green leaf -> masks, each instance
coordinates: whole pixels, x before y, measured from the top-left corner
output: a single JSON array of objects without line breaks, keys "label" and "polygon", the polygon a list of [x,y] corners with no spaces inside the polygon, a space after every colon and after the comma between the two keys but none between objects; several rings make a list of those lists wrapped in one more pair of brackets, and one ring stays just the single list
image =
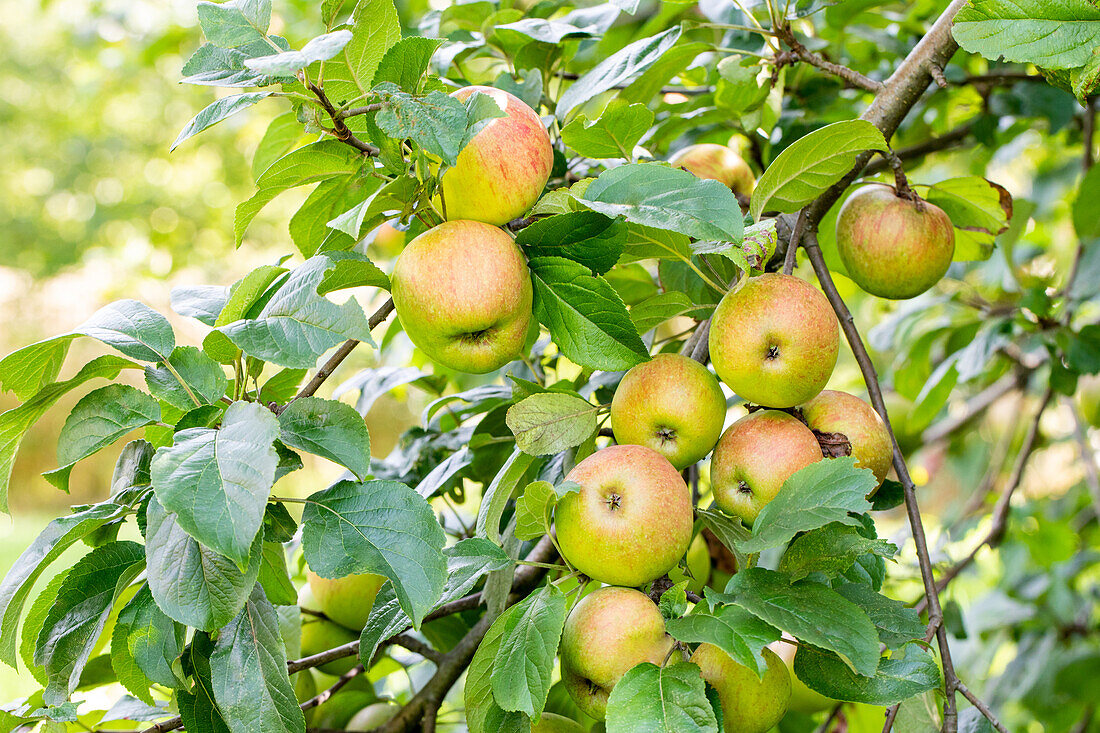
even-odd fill
[{"label": "green leaf", "polygon": [[679,662],[663,668],[650,663],[639,664],[627,672],[614,687],[607,703],[606,727],[608,733],[718,733],[719,729],[715,714],[705,694],[705,685],[698,666],[687,662]]},{"label": "green leaf", "polygon": [[362,484],[342,480],[332,487],[311,495],[307,500],[303,513],[303,549],[308,566],[321,577],[336,578],[355,573],[369,572],[384,575],[392,581],[402,608],[417,626],[439,597],[446,581],[446,563],[441,551],[445,542],[445,535],[427,501],[413,490],[396,481],[372,481]]},{"label": "green leaf", "polygon": [[116,349],[126,356],[141,361],[163,361],[169,357],[175,346],[174,332],[164,316],[136,300],[120,300],[106,306],[98,311],[80,326],[74,329],[73,333],[94,338]]},{"label": "green leaf", "polygon": [[598,64],[575,81],[560,97],[555,112],[558,119],[564,119],[576,107],[613,88],[627,84],[637,78],[660,59],[679,39],[682,29],[677,26],[656,35],[634,41]]},{"label": "green leaf", "polygon": [[59,571],[45,586],[34,600],[26,615],[19,645],[19,654],[33,678],[44,688],[47,684],[47,680],[44,669],[34,661],[34,651],[38,637],[46,618],[56,599],[61,586],[70,571],[66,568]]},{"label": "green leaf", "polygon": [[585,205],[608,216],[622,216],[634,223],[677,232],[696,238],[740,242],[743,234],[743,220],[737,199],[729,188],[717,181],[699,178],[684,170],[654,163],[639,163],[620,166],[606,171],[587,187],[578,200]]},{"label": "green leaf", "polygon": [[463,691],[465,708],[466,725],[471,733],[501,733],[505,731],[518,731],[522,733],[529,733],[531,726],[529,718],[522,713],[504,711],[494,700],[492,685],[492,673],[496,657],[502,645],[507,618],[507,613],[495,619],[479,645],[468,668]]},{"label": "green leaf", "polygon": [[863,609],[877,628],[880,641],[890,649],[900,649],[909,642],[923,639],[926,632],[926,628],[917,611],[900,602],[877,593],[870,587],[861,583],[846,583],[835,587],[834,590]]},{"label": "green leaf", "polygon": [[241,571],[248,565],[252,546],[261,526],[278,459],[273,444],[279,433],[279,420],[265,407],[255,403],[235,402],[225,411],[220,429],[192,428],[176,432],[172,446],[158,450],[152,464],[152,484],[158,500],[166,510],[175,514],[180,527],[205,546],[236,561]]},{"label": "green leaf", "polygon": [[209,636],[203,633],[196,633],[189,648],[189,659],[194,670],[194,683],[191,694],[181,690],[176,693],[181,719],[186,730],[195,733],[231,733],[222,717],[212,696],[212,688],[209,658],[212,648]]},{"label": "green leaf", "polygon": [[253,180],[259,179],[266,169],[290,152],[296,145],[303,135],[303,129],[295,113],[291,111],[278,116],[271,120],[253,155],[251,172]]},{"label": "green leaf", "polygon": [[861,556],[870,553],[886,558],[892,558],[898,548],[886,540],[863,537],[855,527],[835,522],[799,535],[788,547],[777,569],[789,575],[796,582],[812,573],[819,572],[830,578],[846,571]]},{"label": "green leaf", "polygon": [[418,180],[411,176],[402,176],[387,183],[359,203],[327,222],[329,228],[344,233],[357,240],[395,214],[403,211],[416,194],[419,186]]},{"label": "green leaf", "polygon": [[125,587],[141,572],[144,562],[143,546],[133,542],[114,542],[96,548],[73,567],[60,587],[55,601],[45,619],[35,647],[34,661],[44,668],[49,683],[42,696],[48,706],[61,705],[77,687],[81,674],[104,627],[114,602]]},{"label": "green leaf", "polygon": [[[197,49],[183,66],[180,83],[211,86],[234,87],[255,87],[266,86],[281,82],[293,81],[293,77],[278,78],[258,73],[245,66],[245,60],[270,54],[273,46],[262,40],[256,40],[238,48],[228,49],[209,43],[205,44]],[[270,40],[283,50],[289,50],[289,44],[282,37],[274,36]],[[298,137],[301,133],[301,124],[296,122]]]},{"label": "green leaf", "polygon": [[373,287],[389,290],[390,285],[388,276],[365,256],[355,252],[330,252],[327,256],[335,262],[335,267],[327,273],[319,285],[317,291],[322,296],[334,291],[357,287]]},{"label": "green leaf", "polygon": [[544,585],[505,613],[500,620],[504,623],[499,647],[495,655],[491,676],[491,684],[494,700],[504,711],[524,712],[535,719],[541,714],[551,685],[552,671],[568,608],[566,596],[554,585]]},{"label": "green leaf", "polygon": [[252,92],[220,98],[202,110],[192,118],[180,133],[170,147],[170,152],[177,148],[184,141],[223,120],[255,104],[274,92]]},{"label": "green leaf", "polygon": [[355,409],[344,403],[313,397],[293,400],[279,416],[280,436],[282,441],[289,446],[321,456],[348,468],[360,481],[370,473],[370,438],[364,419]]},{"label": "green leaf", "polygon": [[198,3],[198,19],[204,34],[210,42],[225,48],[237,47],[263,39],[270,21],[271,7],[270,0],[233,0],[223,3],[208,2],[203,0]]},{"label": "green leaf", "polygon": [[746,554],[739,549],[740,544],[747,541],[751,538],[751,531],[745,527],[739,518],[735,518],[715,510],[697,508],[697,513],[704,526],[710,530],[728,550],[734,553],[739,568],[749,566]]},{"label": "green leaf", "polygon": [[105,355],[96,358],[84,365],[78,373],[69,380],[52,383],[44,387],[26,402],[17,407],[0,414],[0,511],[7,511],[7,492],[15,457],[26,431],[66,393],[92,379],[115,379],[122,369],[138,367],[133,362],[111,355]]},{"label": "green leaf", "polygon": [[833,699],[882,706],[888,706],[941,686],[941,674],[932,655],[916,644],[905,647],[905,658],[883,658],[873,676],[860,676],[853,672],[837,655],[811,647],[801,647],[795,657],[794,670],[798,678],[809,687]]},{"label": "green leaf", "polygon": [[956,40],[965,50],[996,60],[1031,63],[1052,69],[1070,69],[1083,66],[1089,61],[1093,49],[1100,45],[1100,8],[1086,0],[1063,0],[1053,3],[1043,0],[973,0],[958,12],[951,31]]},{"label": "green leaf", "polygon": [[629,316],[633,322],[638,333],[645,333],[672,318],[692,311],[695,307],[687,295],[678,291],[669,291],[655,295],[629,308]]},{"label": "green leaf", "polygon": [[612,287],[601,276],[592,276],[587,267],[560,257],[540,257],[529,261],[534,285],[534,312],[539,321],[547,326],[555,342],[567,358],[585,367],[614,371],[625,370],[648,359],[648,351],[638,335],[622,301]]},{"label": "green leaf", "polygon": [[520,482],[535,460],[534,456],[524,453],[516,448],[485,490],[479,510],[476,526],[476,534],[480,537],[487,537],[497,545],[501,544],[499,524],[504,510]]},{"label": "green leaf", "polygon": [[170,294],[170,301],[173,311],[183,316],[194,318],[209,326],[213,326],[219,314],[224,307],[229,294],[229,288],[221,286],[179,286],[171,289]]},{"label": "green leaf", "polygon": [[644,104],[637,103],[617,107],[603,113],[598,119],[590,121],[583,115],[578,115],[561,130],[562,141],[581,156],[598,159],[617,158],[633,159],[633,150],[653,123],[654,115]]},{"label": "green leaf", "polygon": [[797,140],[776,157],[759,180],[752,196],[751,211],[754,220],[760,220],[764,211],[793,212],[815,199],[849,172],[859,154],[869,150],[887,150],[886,142],[881,132],[872,123],[862,120],[848,120],[827,125]]},{"label": "green leaf", "polygon": [[944,210],[951,220],[956,230],[956,243],[954,257],[956,261],[985,260],[992,253],[996,236],[1006,231],[1012,216],[1012,198],[1010,193],[999,185],[980,177],[964,177],[945,180],[930,187],[925,197],[927,201]]},{"label": "green leaf", "polygon": [[735,603],[771,625],[813,645],[836,652],[847,660],[858,674],[869,676],[874,674],[879,662],[879,641],[875,627],[862,609],[827,586],[809,580],[791,584],[789,577],[782,573],[756,567],[738,571],[730,581],[725,590]]},{"label": "green leaf", "polygon": [[[218,363],[197,347],[183,346],[174,349],[168,360],[172,370],[163,365],[157,366],[150,365],[145,368],[145,379],[150,392],[157,398],[164,401],[181,410],[190,410],[197,406],[194,398],[198,398],[201,404],[213,404],[225,396],[228,380]],[[182,377],[184,385],[177,379],[176,374]]]},{"label": "green leaf", "polygon": [[0,385],[6,390],[12,391],[19,400],[26,401],[41,389],[56,379],[67,354],[71,339],[61,338],[52,338],[21,348],[0,360]]},{"label": "green leaf", "polygon": [[477,92],[463,101],[439,91],[432,91],[420,98],[399,90],[393,83],[384,82],[373,90],[385,107],[377,113],[376,123],[385,134],[396,139],[410,139],[423,149],[452,166],[457,163],[458,155],[486,120],[507,116],[492,96]]},{"label": "green leaf", "polygon": [[516,501],[516,518],[515,535],[518,540],[532,540],[549,533],[552,519],[552,514],[558,498],[553,485],[546,481],[536,481],[527,485],[523,493]]},{"label": "green leaf", "polygon": [[390,82],[407,91],[418,91],[421,80],[429,66],[432,56],[442,43],[444,39],[413,36],[399,41],[389,48],[383,56],[374,75],[373,84]]},{"label": "green leaf", "polygon": [[[1100,237],[1100,166],[1093,166],[1082,180],[1077,190],[1072,212],[1074,226],[1079,240],[1086,241]],[[4,362],[0,362],[1,369]]]},{"label": "green leaf", "polygon": [[679,619],[687,610],[687,601],[686,590],[689,580],[683,580],[662,593],[658,603],[658,606],[663,618],[667,621],[674,619]]},{"label": "green leaf", "polygon": [[291,76],[313,63],[330,59],[343,50],[352,38],[351,31],[344,29],[314,37],[298,51],[291,50],[280,53],[244,60],[244,66],[257,72],[274,76]]},{"label": "green leaf", "polygon": [[305,727],[305,720],[288,676],[284,644],[279,631],[279,620],[274,608],[257,585],[239,615],[219,633],[210,660],[211,679],[214,699],[231,733],[301,733]]},{"label": "green leaf", "polygon": [[586,266],[595,274],[604,274],[615,265],[622,253],[627,236],[627,227],[620,221],[589,210],[560,214],[540,219],[519,232],[515,241],[526,250],[530,258],[553,256],[562,257]]},{"label": "green leaf", "polygon": [[393,0],[358,0],[352,13],[348,26],[354,36],[340,54],[332,60],[324,63],[322,67],[327,95],[333,103],[342,106],[369,93],[374,83],[373,79],[385,52],[392,46],[401,40],[401,27]]},{"label": "green leaf", "polygon": [[515,436],[518,449],[533,455],[551,455],[581,444],[596,431],[598,406],[592,404],[575,394],[550,392],[530,396],[508,409],[506,420],[509,428]]},{"label": "green leaf", "polygon": [[66,420],[58,437],[57,452],[59,468],[44,474],[45,478],[58,488],[67,492],[70,472],[75,463],[114,443],[132,431],[158,421],[161,415],[160,407],[155,399],[129,385],[113,384],[92,391],[79,400]]},{"label": "green leaf", "polygon": [[690,615],[666,621],[666,629],[673,638],[686,643],[709,643],[723,650],[734,660],[757,673],[761,678],[766,668],[762,655],[762,649],[769,644],[778,640],[781,635],[778,630],[745,610],[734,606],[725,606],[708,613],[697,610]]},{"label": "green leaf", "polygon": [[858,524],[859,520],[851,516],[851,512],[861,514],[870,510],[871,506],[865,497],[878,486],[871,470],[855,467],[855,458],[843,457],[815,462],[789,477],[778,493],[761,511],[753,525],[751,539],[740,543],[738,549],[745,553],[753,553],[788,542],[798,533],[818,528],[833,522],[852,525]]},{"label": "green leaf", "polygon": [[263,546],[262,559],[258,581],[268,599],[276,605],[297,605],[297,591],[289,575],[284,549],[282,543],[265,541]]},{"label": "green leaf", "polygon": [[317,358],[331,348],[348,339],[356,339],[373,345],[366,317],[358,303],[352,297],[340,306],[319,295],[318,290],[327,273],[335,267],[334,259],[322,255],[311,258],[292,271],[289,278],[254,318],[244,319],[219,327],[223,333],[248,355],[286,367],[311,368],[315,366]]},{"label": "green leaf", "polygon": [[518,34],[530,39],[555,45],[559,44],[566,39],[591,38],[599,29],[592,26],[580,27],[564,20],[537,18],[524,18],[518,21],[495,26],[495,32],[499,34],[503,31]]},{"label": "green leaf", "polygon": [[289,226],[291,237],[300,253],[307,258],[322,250],[333,253],[346,250],[354,245],[356,239],[333,232],[328,223],[347,210],[373,195],[383,183],[383,179],[350,174],[330,178],[321,182],[311,193],[291,218]]},{"label": "green leaf", "polygon": [[[182,689],[186,684],[180,659],[184,650],[186,635],[185,627],[166,616],[156,604],[148,586],[144,585],[119,613],[111,643],[112,661],[120,680],[124,680],[124,672],[120,669],[117,654],[132,661],[147,680],[172,689]],[[127,685],[127,689],[143,700],[140,691]]]}]

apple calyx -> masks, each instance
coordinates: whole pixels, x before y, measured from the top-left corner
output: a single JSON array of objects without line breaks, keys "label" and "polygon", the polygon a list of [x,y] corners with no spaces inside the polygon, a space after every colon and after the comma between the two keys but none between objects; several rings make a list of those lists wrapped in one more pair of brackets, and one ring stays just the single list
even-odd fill
[{"label": "apple calyx", "polygon": [[738,485],[738,489],[740,493],[748,495],[753,493],[753,489],[743,480],[741,480]]}]

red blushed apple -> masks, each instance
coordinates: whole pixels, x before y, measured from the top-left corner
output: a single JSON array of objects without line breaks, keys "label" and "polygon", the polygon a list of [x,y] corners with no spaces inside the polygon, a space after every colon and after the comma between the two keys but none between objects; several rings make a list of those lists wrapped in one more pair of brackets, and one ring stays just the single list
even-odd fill
[{"label": "red blushed apple", "polygon": [[718,180],[737,193],[750,197],[755,187],[756,181],[751,169],[741,156],[730,147],[713,143],[699,143],[679,150],[668,160],[671,165],[688,171],[700,178]]},{"label": "red blushed apple", "polygon": [[558,502],[555,512],[557,538],[563,555],[576,569],[594,579],[611,585],[640,586],[659,578],[676,566],[687,550],[692,536],[693,514],[690,492],[680,474],[666,458],[646,447],[634,445],[616,445],[600,450],[579,463],[565,478],[582,486],[578,492],[568,493]]},{"label": "red blushed apple", "polygon": [[823,389],[831,376],[839,352],[839,323],[825,296],[810,284],[796,277],[780,274],[766,274],[744,280],[742,284],[725,295],[713,314],[709,339],[710,356],[718,377],[745,401],[768,407],[787,408],[808,401]]},{"label": "red blushed apple", "polygon": [[460,153],[456,165],[445,171],[441,179],[442,194],[446,217],[450,220],[467,219],[501,225],[521,216],[538,200],[549,178],[553,165],[553,152],[548,133],[537,113],[520,99],[505,91],[486,86],[470,86],[453,92],[452,96],[463,102],[476,91],[491,96],[507,116],[489,120]]},{"label": "red blushed apple", "polygon": [[745,524],[751,526],[764,506],[772,500],[789,477],[801,469],[823,458],[820,446],[814,434],[798,419],[786,413],[773,410],[759,410],[740,419],[729,427],[718,442],[711,460],[711,479],[714,501],[719,508],[742,519]]},{"label": "red blushed apple", "polygon": [[862,187],[847,199],[838,214],[836,234],[837,248],[849,276],[866,292],[887,299],[909,299],[927,291],[945,275],[952,261],[955,247],[955,235],[951,220],[943,210],[925,201],[915,201],[899,196],[892,186],[876,184]]},{"label": "red blushed apple", "polygon": [[884,422],[871,406],[856,396],[844,392],[825,390],[801,408],[809,429],[823,433],[839,434],[846,437],[851,446],[851,455],[857,459],[857,467],[872,469],[880,486],[888,475],[892,462],[892,442]]}]

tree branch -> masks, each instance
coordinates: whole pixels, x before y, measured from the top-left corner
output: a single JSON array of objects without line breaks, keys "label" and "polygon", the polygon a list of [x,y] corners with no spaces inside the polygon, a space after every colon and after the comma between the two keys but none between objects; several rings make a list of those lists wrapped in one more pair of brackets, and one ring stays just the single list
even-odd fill
[{"label": "tree branch", "polygon": [[[903,161],[923,158],[929,154],[958,146],[968,138],[972,131],[975,122],[971,121],[963,124],[940,136],[931,138],[923,142],[895,150],[895,155]],[[889,161],[883,158],[878,158],[871,161],[863,170],[861,175],[866,176],[875,175],[889,169],[890,165]]]},{"label": "tree branch", "polygon": [[811,51],[795,38],[794,34],[789,25],[784,24],[776,28],[776,34],[791,50],[776,54],[775,59],[776,68],[799,61],[808,63],[847,82],[850,86],[875,93],[880,92],[884,87],[883,83],[874,80],[848,67],[830,61],[820,54]]},{"label": "tree branch", "polygon": [[380,153],[379,148],[356,137],[344,121],[344,115],[331,103],[322,87],[311,81],[306,81],[300,73],[299,78],[303,80],[307,87],[318,99],[321,105],[332,121],[333,127],[332,131],[325,130],[339,140],[353,147],[368,156],[376,156]]}]

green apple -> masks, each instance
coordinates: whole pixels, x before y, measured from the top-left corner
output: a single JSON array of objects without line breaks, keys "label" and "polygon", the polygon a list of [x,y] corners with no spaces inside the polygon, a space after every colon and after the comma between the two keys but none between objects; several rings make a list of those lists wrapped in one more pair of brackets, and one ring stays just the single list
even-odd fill
[{"label": "green apple", "polygon": [[711,559],[708,547],[700,531],[692,541],[686,555],[686,563],[690,576],[679,565],[668,572],[669,577],[675,584],[688,579],[687,590],[701,595],[711,575]]},{"label": "green apple", "polygon": [[469,86],[451,93],[453,97],[463,101],[477,91],[493,98],[506,116],[488,120],[458,156],[457,164],[445,171],[441,179],[442,198],[440,203],[448,220],[470,219],[497,225],[502,225],[521,216],[533,206],[543,192],[553,167],[553,151],[548,133],[537,113],[517,97],[502,90],[483,86]]},{"label": "green apple", "polygon": [[867,403],[854,395],[838,391],[825,390],[801,407],[808,428],[819,433],[834,433],[846,437],[851,446],[851,455],[857,459],[857,466],[872,470],[880,486],[886,478],[892,465],[893,445],[885,425],[878,413]]},{"label": "green apple", "polygon": [[308,571],[308,583],[319,610],[336,623],[353,630],[361,630],[365,625],[372,609],[379,588],[388,579],[384,576],[368,573],[351,575],[340,578],[328,579]]},{"label": "green apple", "polygon": [[737,662],[719,647],[704,642],[697,648],[690,660],[702,669],[702,677],[717,691],[723,714],[725,730],[740,733],[766,733],[784,717],[791,695],[791,676],[784,662],[770,649],[765,648],[762,653],[766,668],[762,678],[753,670]]},{"label": "green apple", "polygon": [[943,210],[925,201],[913,201],[898,195],[894,187],[881,184],[872,184],[859,189],[846,200],[837,216],[836,241],[839,254],[849,276],[865,292],[888,299],[909,299],[927,291],[945,275],[952,261],[955,247],[955,234],[951,220]]},{"label": "green apple", "polygon": [[318,707],[311,726],[322,729],[343,729],[358,712],[377,702],[377,698],[373,691],[355,690],[349,690],[342,688],[335,693],[332,697]]},{"label": "green apple", "polygon": [[562,633],[560,652],[562,681],[573,700],[583,712],[598,720],[605,718],[607,700],[613,688],[625,673],[638,664],[649,662],[661,665],[673,647],[674,641],[666,632],[664,620],[658,608],[645,594],[633,589],[617,587],[605,587],[593,592],[576,604],[568,616]]},{"label": "green apple", "polygon": [[735,150],[727,146],[713,143],[701,143],[688,146],[680,150],[668,160],[671,165],[688,171],[700,178],[718,180],[736,192],[750,197],[755,187],[756,181],[751,168]]},{"label": "green apple", "polygon": [[[302,619],[301,640],[301,654],[305,657],[314,655],[359,639],[360,634],[331,621],[306,614]],[[358,662],[356,654],[319,665],[318,669],[324,673],[339,676],[351,670]]]},{"label": "green apple", "polygon": [[381,225],[375,230],[371,245],[381,255],[387,258],[395,257],[401,250],[405,243],[406,239],[406,232],[395,228],[392,223],[386,222]]},{"label": "green apple", "polygon": [[556,532],[561,551],[574,568],[594,579],[611,585],[640,586],[661,577],[675,566],[688,548],[693,532],[693,514],[690,492],[680,474],[666,458],[649,448],[635,445],[614,445],[598,451],[578,464],[565,478],[580,485],[579,491],[566,494],[558,503],[555,512]]},{"label": "green apple", "polygon": [[839,324],[825,296],[810,284],[796,277],[780,274],[766,274],[743,280],[739,286],[725,295],[713,314],[709,339],[710,356],[718,376],[738,395],[748,402],[775,408],[793,407],[811,399],[825,387],[836,363],[839,347]]},{"label": "green apple", "polygon": [[659,354],[651,360],[634,367],[625,374],[615,392],[610,415],[616,441],[620,444],[644,445],[664,455],[679,471],[699,461],[713,448],[721,433],[726,411],[726,401],[717,379],[706,367],[693,359],[677,354]]},{"label": "green apple", "polygon": [[768,646],[786,665],[790,675],[792,694],[787,709],[807,715],[813,715],[822,711],[830,709],[838,702],[811,689],[798,678],[794,671],[794,660],[799,647],[785,641],[777,641]]},{"label": "green apple", "polygon": [[1087,375],[1079,378],[1075,398],[1076,405],[1083,419],[1093,427],[1100,427],[1100,375]]},{"label": "green apple", "polygon": [[446,222],[414,238],[398,258],[391,279],[391,293],[401,325],[411,340],[430,357],[444,366],[463,372],[484,373],[497,369],[520,355],[531,323],[533,294],[529,271],[523,255],[510,236],[498,227],[474,221],[461,220]]},{"label": "green apple", "polygon": [[534,723],[531,729],[531,733],[585,733],[585,728],[575,721],[569,718],[551,713],[543,713],[537,722]]},{"label": "green apple", "polygon": [[[290,676],[296,699],[299,703],[303,703],[311,699],[317,695],[318,691],[316,680],[310,670],[306,669],[295,673]],[[312,707],[304,711],[307,724],[311,721],[316,711],[316,707]]]},{"label": "green apple", "polygon": [[391,701],[375,702],[360,710],[346,723],[342,727],[344,731],[360,733],[374,730],[390,720],[399,712],[400,706]]},{"label": "green apple", "polygon": [[823,458],[819,443],[813,433],[798,419],[786,413],[774,410],[758,410],[740,419],[729,427],[718,442],[711,460],[711,481],[715,504],[723,510],[742,519],[750,527],[763,507],[773,499],[787,479],[799,470]]}]

